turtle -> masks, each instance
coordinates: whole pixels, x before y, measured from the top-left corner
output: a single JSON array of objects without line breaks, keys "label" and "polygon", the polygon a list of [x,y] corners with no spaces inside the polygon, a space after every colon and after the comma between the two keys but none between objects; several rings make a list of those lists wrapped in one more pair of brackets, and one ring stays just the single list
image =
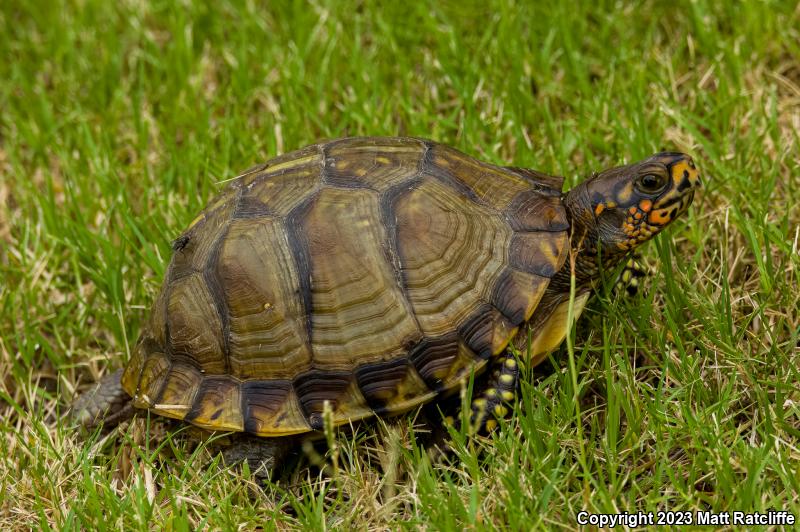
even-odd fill
[{"label": "turtle", "polygon": [[[242,434],[229,455],[273,470],[300,439],[318,436],[326,424],[339,426],[378,416],[397,416],[452,394],[471,377],[485,382],[484,391],[471,402],[471,419],[491,431],[515,400],[520,364],[535,366],[559,346],[567,333],[568,308],[577,319],[602,274],[626,262],[637,247],[653,237],[687,210],[701,181],[692,157],[680,152],[662,152],[635,163],[596,173],[564,194],[563,178],[524,168],[499,166],[477,160],[449,146],[424,139],[400,137],[354,137],[322,142],[277,157],[244,172],[229,183],[174,241],[172,255],[161,290],[125,367],[105,377],[74,403],[73,413],[83,425],[113,424],[141,409],[210,430]],[[510,343],[524,355],[520,361],[511,354]]]}]

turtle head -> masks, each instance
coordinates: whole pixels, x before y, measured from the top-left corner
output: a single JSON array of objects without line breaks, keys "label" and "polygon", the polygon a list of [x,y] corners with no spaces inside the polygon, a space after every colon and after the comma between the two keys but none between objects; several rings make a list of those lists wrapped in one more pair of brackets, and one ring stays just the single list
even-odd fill
[{"label": "turtle head", "polygon": [[610,169],[595,175],[570,191],[564,199],[570,215],[574,237],[584,239],[583,248],[587,253],[596,253],[598,246],[603,257],[623,256],[658,233],[687,210],[693,199],[695,191],[701,184],[698,171],[690,157],[684,153],[662,152],[636,163]]}]

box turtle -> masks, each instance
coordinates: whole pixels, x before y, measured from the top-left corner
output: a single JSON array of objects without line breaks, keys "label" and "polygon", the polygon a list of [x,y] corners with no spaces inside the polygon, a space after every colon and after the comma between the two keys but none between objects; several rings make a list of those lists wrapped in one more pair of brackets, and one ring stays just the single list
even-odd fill
[{"label": "box turtle", "polygon": [[77,400],[73,410],[84,424],[111,423],[139,408],[212,430],[240,432],[251,435],[234,455],[275,465],[298,436],[321,431],[325,414],[335,426],[374,416],[404,413],[459,387],[471,375],[488,374],[487,390],[473,402],[473,417],[494,425],[493,415],[503,415],[517,385],[517,361],[506,353],[507,345],[517,337],[530,365],[538,363],[565,339],[572,263],[577,288],[572,311],[579,316],[602,269],[612,269],[686,210],[700,181],[693,160],[683,153],[659,153],[635,164],[605,170],[562,195],[562,178],[527,169],[496,166],[479,161],[449,147],[419,138],[346,138],[310,146],[252,168],[232,181],[173,243],[174,252],[161,291],[126,368],[107,377]]}]

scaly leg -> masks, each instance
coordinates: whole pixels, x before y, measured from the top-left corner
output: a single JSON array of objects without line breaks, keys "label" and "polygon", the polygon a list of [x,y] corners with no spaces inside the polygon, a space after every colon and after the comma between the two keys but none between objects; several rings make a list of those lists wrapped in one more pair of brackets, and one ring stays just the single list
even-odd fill
[{"label": "scaly leg", "polygon": [[625,292],[630,296],[635,296],[639,290],[640,282],[643,278],[649,276],[650,272],[640,255],[636,252],[628,261],[617,281],[614,287],[614,292],[618,294]]},{"label": "scaly leg", "polygon": [[246,461],[252,474],[259,479],[266,479],[277,469],[279,468],[292,449],[298,446],[297,439],[290,437],[268,438],[253,436],[245,434],[235,434],[233,443],[227,448],[222,451],[223,462],[228,466]]},{"label": "scaly leg", "polygon": [[478,398],[472,401],[471,427],[474,433],[489,433],[497,428],[497,418],[504,418],[509,411],[505,403],[509,403],[514,400],[519,378],[519,365],[510,350],[506,350],[503,354],[499,355],[494,362],[493,372],[488,382],[488,386]]},{"label": "scaly leg", "polygon": [[92,429],[101,424],[107,428],[113,427],[123,421],[132,417],[134,412],[130,396],[123,390],[120,380],[124,370],[120,370],[105,376],[90,389],[76,399],[71,408],[71,417],[82,426]]}]

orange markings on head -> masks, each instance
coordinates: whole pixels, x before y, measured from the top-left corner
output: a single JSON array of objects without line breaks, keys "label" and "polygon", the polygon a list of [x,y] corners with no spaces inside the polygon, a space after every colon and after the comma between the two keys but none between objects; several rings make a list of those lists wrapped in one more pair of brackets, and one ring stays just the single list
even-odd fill
[{"label": "orange markings on head", "polygon": [[683,178],[685,172],[687,172],[691,179],[691,173],[697,173],[696,171],[692,170],[687,161],[681,161],[681,162],[674,164],[672,168],[672,177],[675,182],[680,182]]},{"label": "orange markings on head", "polygon": [[639,204],[639,209],[640,209],[645,212],[649,212],[652,208],[652,201],[648,199],[643,199]]},{"label": "orange markings on head", "polygon": [[634,214],[634,218],[637,220],[641,219],[643,215],[643,213],[639,211],[638,211]]},{"label": "orange markings on head", "polygon": [[664,225],[670,222],[671,218],[669,217],[667,209],[662,209],[651,212],[648,217],[649,222],[656,225]]},{"label": "orange markings on head", "polygon": [[638,211],[637,207],[635,206],[631,206],[629,209],[629,213],[633,215],[634,214]]},{"label": "orange markings on head", "polygon": [[605,204],[601,203],[599,203],[596,207],[594,212],[596,216],[601,214],[605,208]]}]

